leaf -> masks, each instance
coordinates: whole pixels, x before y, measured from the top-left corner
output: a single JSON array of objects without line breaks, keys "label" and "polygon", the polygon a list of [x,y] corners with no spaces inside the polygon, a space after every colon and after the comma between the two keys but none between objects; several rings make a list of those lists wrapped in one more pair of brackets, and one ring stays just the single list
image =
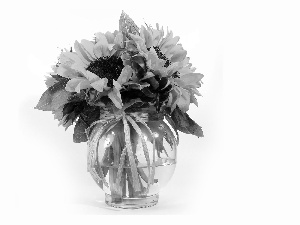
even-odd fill
[{"label": "leaf", "polygon": [[59,75],[52,75],[51,73],[51,76],[59,82],[63,82],[67,83],[69,80],[69,78],[63,77]]},{"label": "leaf", "polygon": [[188,114],[181,111],[177,106],[174,110],[171,115],[171,117],[175,124],[175,128],[182,132],[189,134],[192,134],[198,137],[203,137],[203,132],[201,127],[194,121],[190,118]]},{"label": "leaf", "polygon": [[100,115],[100,107],[88,105],[85,101],[80,101],[82,102],[70,102],[65,105],[63,114],[66,115],[65,120],[70,124],[72,124],[76,119],[79,115],[79,118],[74,128],[74,130],[73,139],[74,143],[86,142],[87,140],[87,135],[85,130],[94,122],[99,119]]},{"label": "leaf", "polygon": [[76,102],[69,102],[64,105],[63,108],[62,115],[63,113],[63,118],[60,122],[59,125],[63,124],[62,125],[67,129],[70,125],[72,125],[75,120],[76,122],[76,120],[80,114],[84,109],[87,104],[85,101],[78,101]]},{"label": "leaf", "polygon": [[156,94],[150,91],[151,90],[147,87],[142,89],[141,88],[141,93],[142,91],[144,95],[145,94],[147,97],[151,98],[155,98],[156,96]]},{"label": "leaf", "polygon": [[146,72],[147,71],[136,62],[134,61],[131,62],[131,67],[135,70],[137,78],[140,79],[141,79],[145,76]]},{"label": "leaf", "polygon": [[45,85],[46,83],[47,88],[51,87],[52,86],[56,83],[57,83],[57,80],[54,78],[50,76],[46,76]]},{"label": "leaf", "polygon": [[68,99],[71,95],[71,93],[66,91],[65,89],[66,81],[68,80],[61,80],[50,87],[43,93],[38,103],[35,108],[36,109],[46,111],[54,111],[66,103],[67,103]]},{"label": "leaf", "polygon": [[141,81],[145,79],[147,79],[151,77],[152,77],[156,76],[151,72],[147,72],[145,76],[141,79],[139,80]]},{"label": "leaf", "polygon": [[73,102],[69,102],[64,105],[63,112],[63,116],[70,114],[74,111],[77,116],[81,113],[82,113],[84,109],[87,105],[88,104],[84,101],[71,101]]},{"label": "leaf", "polygon": [[87,105],[83,110],[81,114],[82,118],[88,125],[89,127],[94,121],[95,123],[95,121],[100,119],[100,107],[98,106],[93,106]]},{"label": "leaf", "polygon": [[150,78],[143,80],[148,83],[149,83],[152,89],[155,90],[159,88],[159,83],[156,79],[155,77],[150,77]]},{"label": "leaf", "polygon": [[85,142],[89,139],[87,139],[86,130],[88,127],[88,125],[80,118],[79,118],[74,128],[73,141],[74,143],[78,143]]},{"label": "leaf", "polygon": [[54,119],[56,119],[60,121],[63,119],[63,110],[64,106],[59,107],[57,110],[51,112],[54,114]]},{"label": "leaf", "polygon": [[122,32],[126,33],[139,34],[139,29],[132,19],[123,11],[120,17],[119,24],[119,30]]}]

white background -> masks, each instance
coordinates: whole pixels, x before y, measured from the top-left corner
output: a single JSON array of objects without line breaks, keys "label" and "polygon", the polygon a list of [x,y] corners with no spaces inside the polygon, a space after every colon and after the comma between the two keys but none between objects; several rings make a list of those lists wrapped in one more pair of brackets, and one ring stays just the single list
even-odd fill
[{"label": "white background", "polygon": [[[34,224],[81,224],[90,220],[100,223],[104,221],[123,223],[131,221],[145,223],[199,221],[199,224],[300,224],[300,195],[299,96],[299,65],[300,59],[299,12],[294,1],[156,1],[99,1],[18,1],[1,6],[1,138],[1,209],[3,224],[27,222]],[[114,210],[104,206],[104,194],[86,171],[86,144],[73,144],[72,139],[72,128],[66,131],[55,122],[51,113],[33,110],[45,88],[44,75],[51,71],[50,65],[55,64],[61,48],[69,48],[77,40],[92,38],[95,32],[113,31],[118,28],[118,22],[122,9],[140,26],[145,22],[153,25],[157,22],[181,37],[180,41],[188,52],[196,71],[205,74],[200,91],[204,97],[198,97],[199,107],[191,106],[189,114],[203,128],[205,137],[200,139],[189,135],[181,134],[178,156],[178,163],[173,177],[167,187],[161,191],[159,204],[154,207],[140,210]],[[115,215],[169,215],[166,217],[119,217]],[[85,215],[104,215],[110,214],[114,217],[81,217]]]}]

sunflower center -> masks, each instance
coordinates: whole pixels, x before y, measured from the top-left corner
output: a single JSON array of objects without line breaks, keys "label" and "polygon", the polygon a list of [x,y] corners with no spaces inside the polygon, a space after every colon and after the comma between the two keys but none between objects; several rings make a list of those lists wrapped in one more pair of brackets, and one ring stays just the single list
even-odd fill
[{"label": "sunflower center", "polygon": [[95,74],[101,78],[107,78],[108,80],[108,86],[111,87],[113,86],[113,79],[117,80],[121,72],[124,67],[122,59],[118,57],[113,55],[114,56],[106,57],[102,57],[90,63],[90,65],[85,69]]},{"label": "sunflower center", "polygon": [[157,54],[158,58],[163,59],[165,62],[164,67],[168,68],[167,67],[171,64],[171,61],[163,54],[158,46],[155,46],[153,47]]}]

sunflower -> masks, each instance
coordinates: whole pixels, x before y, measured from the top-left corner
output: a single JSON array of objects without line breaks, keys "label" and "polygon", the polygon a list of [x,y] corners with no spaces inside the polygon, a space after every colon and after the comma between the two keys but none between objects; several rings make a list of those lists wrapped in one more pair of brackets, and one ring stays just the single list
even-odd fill
[{"label": "sunflower", "polygon": [[92,88],[103,94],[108,96],[118,108],[122,108],[122,102],[120,93],[121,85],[128,80],[132,73],[129,67],[124,67],[123,62],[118,51],[123,47],[123,37],[122,33],[115,31],[114,33],[108,32],[104,34],[100,32],[95,34],[95,41],[83,40],[79,43],[77,40],[74,45],[75,52],[71,50],[69,51],[62,52],[59,58],[61,60],[54,71],[60,76],[71,79],[67,83],[65,87],[66,91],[80,93],[81,90]]},{"label": "sunflower", "polygon": [[[148,69],[147,74],[144,79],[148,79],[151,77],[159,77],[155,80],[165,81],[164,77],[168,78],[167,82],[164,82],[163,88],[169,91],[168,96],[167,106],[171,107],[171,111],[175,110],[176,105],[184,112],[188,111],[190,102],[198,105],[195,95],[202,95],[198,92],[197,88],[201,86],[201,80],[203,75],[198,73],[194,73],[195,69],[189,62],[190,58],[186,57],[187,51],[183,49],[182,45],[178,43],[179,39],[178,35],[174,37],[172,31],[167,31],[165,38],[163,27],[159,28],[159,24],[155,24],[157,29],[147,26],[147,30],[144,26],[141,26],[140,35],[134,34],[130,34],[130,36],[140,54],[145,58],[147,67]],[[168,88],[171,84],[172,88]],[[154,83],[153,78],[151,83]]]}]

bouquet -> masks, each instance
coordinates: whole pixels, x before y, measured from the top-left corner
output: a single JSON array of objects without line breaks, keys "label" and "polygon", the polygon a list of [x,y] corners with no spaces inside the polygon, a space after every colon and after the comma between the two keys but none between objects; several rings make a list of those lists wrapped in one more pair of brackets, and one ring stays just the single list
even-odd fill
[{"label": "bouquet", "polygon": [[[119,138],[119,145],[125,147],[118,150],[118,161],[113,182],[122,180],[122,174],[127,177],[124,167],[127,161],[132,176],[136,178],[132,182],[131,193],[142,188],[134,188],[139,185],[137,179],[141,177],[148,182],[153,175],[150,171],[147,176],[134,170],[139,163],[136,156],[136,150],[132,147],[134,134],[141,139],[144,145],[146,139],[139,134],[150,127],[149,140],[155,136],[151,130],[157,126],[143,122],[140,115],[129,116],[129,113],[140,112],[147,113],[148,117],[165,119],[177,136],[176,144],[178,144],[178,131],[202,137],[203,133],[201,127],[193,120],[189,116],[187,112],[191,103],[198,105],[196,97],[201,95],[197,89],[201,86],[203,75],[199,73],[195,73],[195,69],[189,61],[186,50],[178,43],[179,37],[173,36],[173,32],[168,30],[165,34],[164,29],[157,24],[155,28],[146,25],[139,28],[127,14],[122,12],[119,22],[119,30],[103,33],[95,33],[94,40],[87,40],[75,41],[73,48],[63,50],[59,56],[57,64],[52,67],[53,72],[46,78],[47,89],[42,95],[35,109],[51,111],[59,122],[65,129],[74,124],[73,142],[77,143],[84,142],[91,142],[95,135],[100,139],[107,131],[113,128],[105,128],[106,124],[114,118],[114,126],[121,121],[125,137],[123,141]],[[105,179],[105,168],[100,166],[100,170],[96,171],[97,182],[109,187]],[[159,156],[163,148],[156,147],[161,143],[157,140],[154,148]],[[145,152],[148,167],[150,166],[149,159],[149,154]],[[144,129],[139,129],[141,122]],[[98,164],[105,163],[101,159]],[[97,135],[99,129],[101,134]]]}]

